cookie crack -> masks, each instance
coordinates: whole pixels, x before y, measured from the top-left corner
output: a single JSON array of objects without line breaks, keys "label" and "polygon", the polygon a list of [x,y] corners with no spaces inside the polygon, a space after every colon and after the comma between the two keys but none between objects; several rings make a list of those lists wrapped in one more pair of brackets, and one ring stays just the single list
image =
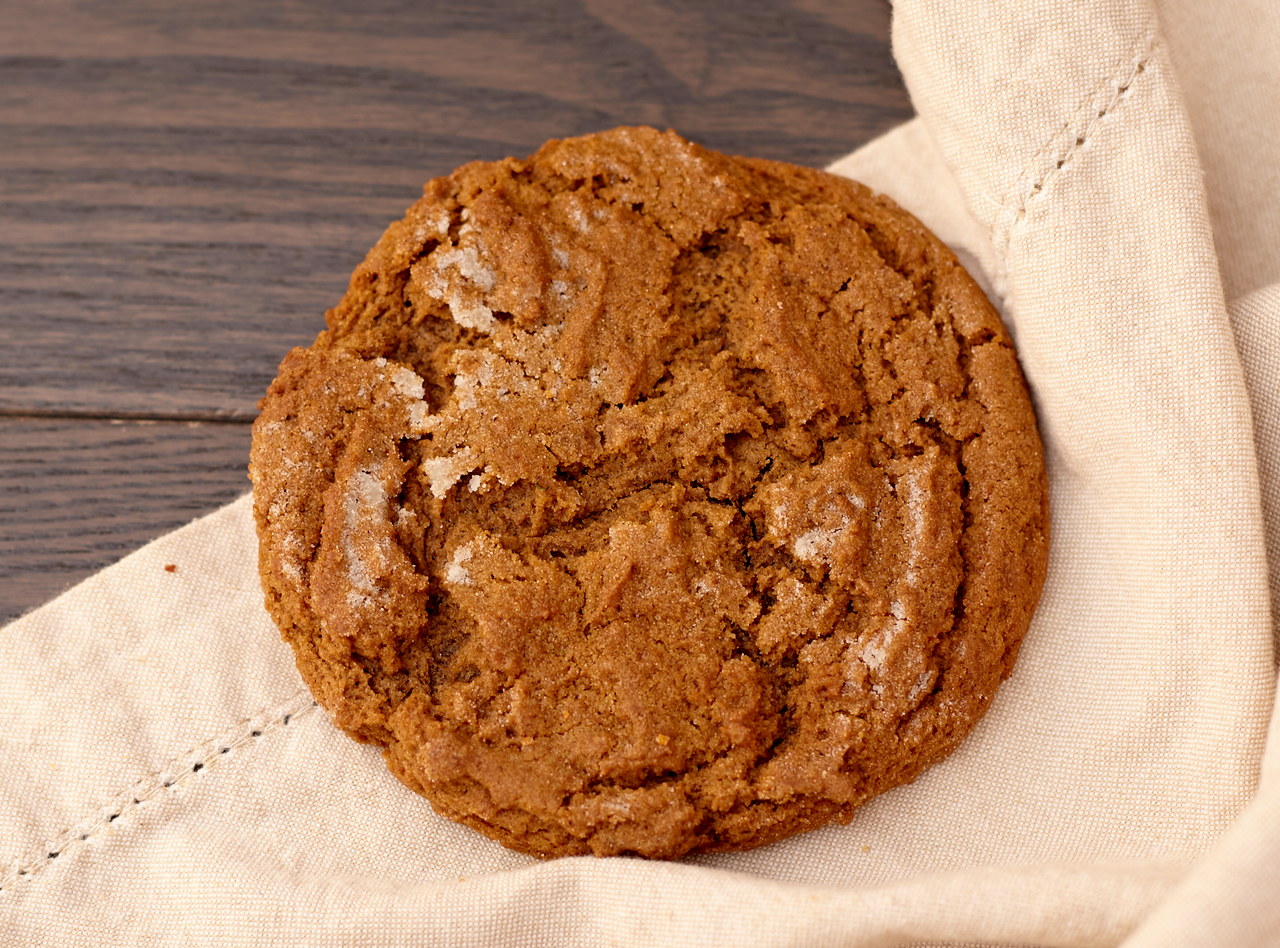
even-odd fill
[{"label": "cookie crack", "polygon": [[[921,425],[934,433],[936,445],[946,450],[960,476],[960,504],[961,524],[957,550],[960,560],[959,581],[953,593],[949,634],[959,634],[966,623],[966,608],[967,578],[970,567],[969,540],[973,521],[970,497],[970,484],[963,458],[964,446],[969,439],[958,439],[948,434],[938,422],[921,422]],[[948,669],[941,656],[948,634],[944,633],[934,638],[932,642],[927,666],[936,670],[936,676],[928,692],[922,694],[914,707],[900,719],[896,730],[899,735],[908,725],[943,689]]]}]

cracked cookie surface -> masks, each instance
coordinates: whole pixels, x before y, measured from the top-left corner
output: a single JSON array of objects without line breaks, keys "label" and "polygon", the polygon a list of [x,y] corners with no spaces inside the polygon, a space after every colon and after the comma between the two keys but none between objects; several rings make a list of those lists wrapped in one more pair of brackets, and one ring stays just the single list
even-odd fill
[{"label": "cracked cookie surface", "polygon": [[587,852],[673,858],[692,852],[744,849],[850,817],[870,797],[909,780],[951,751],[978,720],[1013,663],[1043,583],[1047,548],[1047,490],[1034,416],[1009,337],[992,307],[948,250],[907,213],[858,184],[805,168],[715,154],[667,133],[636,127],[547,144],[529,159],[471,164],[435,182],[369,253],[314,345],[288,354],[255,423],[251,464],[266,602],[317,699],[351,736],[382,746],[389,768],[444,815],[539,857]]}]

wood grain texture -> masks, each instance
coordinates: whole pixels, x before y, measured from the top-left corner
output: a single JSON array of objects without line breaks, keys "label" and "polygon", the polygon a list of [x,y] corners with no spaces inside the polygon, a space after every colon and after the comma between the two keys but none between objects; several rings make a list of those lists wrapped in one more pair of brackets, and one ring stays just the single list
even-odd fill
[{"label": "wood grain texture", "polygon": [[56,595],[77,580],[118,559],[157,536],[240,496],[249,489],[243,461],[248,452],[249,428],[245,424],[57,419],[0,418],[0,523],[5,524],[0,536],[0,622]]},{"label": "wood grain texture", "polygon": [[[283,352],[312,338],[364,252],[418,194],[424,181],[469,160],[530,153],[541,141],[632,122],[669,126],[716,149],[822,166],[911,115],[889,50],[886,0],[743,0],[733,3],[647,0],[570,0],[446,3],[227,0],[2,0],[0,37],[0,416],[0,461],[7,491],[0,515],[0,618],[14,615],[173,525],[220,504],[242,488],[248,421]],[[89,444],[102,455],[102,480],[72,463]],[[204,474],[185,466],[193,432],[198,432]],[[109,421],[122,418],[171,422],[123,429]],[[187,430],[188,419],[239,423]]]}]

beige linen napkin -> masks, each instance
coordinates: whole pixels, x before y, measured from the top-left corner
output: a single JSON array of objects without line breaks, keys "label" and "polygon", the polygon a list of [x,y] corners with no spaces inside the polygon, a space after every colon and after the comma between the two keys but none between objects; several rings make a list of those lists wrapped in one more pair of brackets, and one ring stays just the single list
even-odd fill
[{"label": "beige linen napkin", "polygon": [[901,200],[955,246],[992,292],[1014,331],[1044,425],[1053,494],[1054,533],[1048,586],[1016,671],[968,742],[943,764],[865,807],[854,821],[756,851],[669,864],[583,858],[536,864],[439,818],[387,773],[375,751],[349,742],[311,702],[261,605],[247,498],[154,543],[0,632],[0,944],[898,945],[952,943],[1065,945],[1263,945],[1280,943],[1280,736],[1271,728],[1275,675],[1265,544],[1279,554],[1280,430],[1280,8],[1266,0],[1220,4],[1126,0],[949,4],[903,0],[895,11],[895,48],[921,117],[836,165]]}]

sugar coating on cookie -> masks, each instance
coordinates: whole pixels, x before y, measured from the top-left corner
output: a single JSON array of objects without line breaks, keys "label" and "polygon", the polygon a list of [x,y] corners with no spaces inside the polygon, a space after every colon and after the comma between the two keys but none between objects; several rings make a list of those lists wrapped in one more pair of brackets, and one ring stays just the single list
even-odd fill
[{"label": "sugar coating on cookie", "polygon": [[313,346],[289,353],[262,403],[250,457],[266,601],[313,693],[341,729],[382,747],[391,771],[444,815],[536,856],[590,853],[675,858],[692,852],[745,849],[851,817],[858,806],[947,755],[980,718],[1014,661],[1044,580],[1047,521],[1046,481],[1033,412],[1009,337],[994,310],[951,253],[915,219],[859,184],[810,169],[713,153],[668,132],[629,128],[547,144],[529,159],[470,164],[436,181],[368,254]]}]

